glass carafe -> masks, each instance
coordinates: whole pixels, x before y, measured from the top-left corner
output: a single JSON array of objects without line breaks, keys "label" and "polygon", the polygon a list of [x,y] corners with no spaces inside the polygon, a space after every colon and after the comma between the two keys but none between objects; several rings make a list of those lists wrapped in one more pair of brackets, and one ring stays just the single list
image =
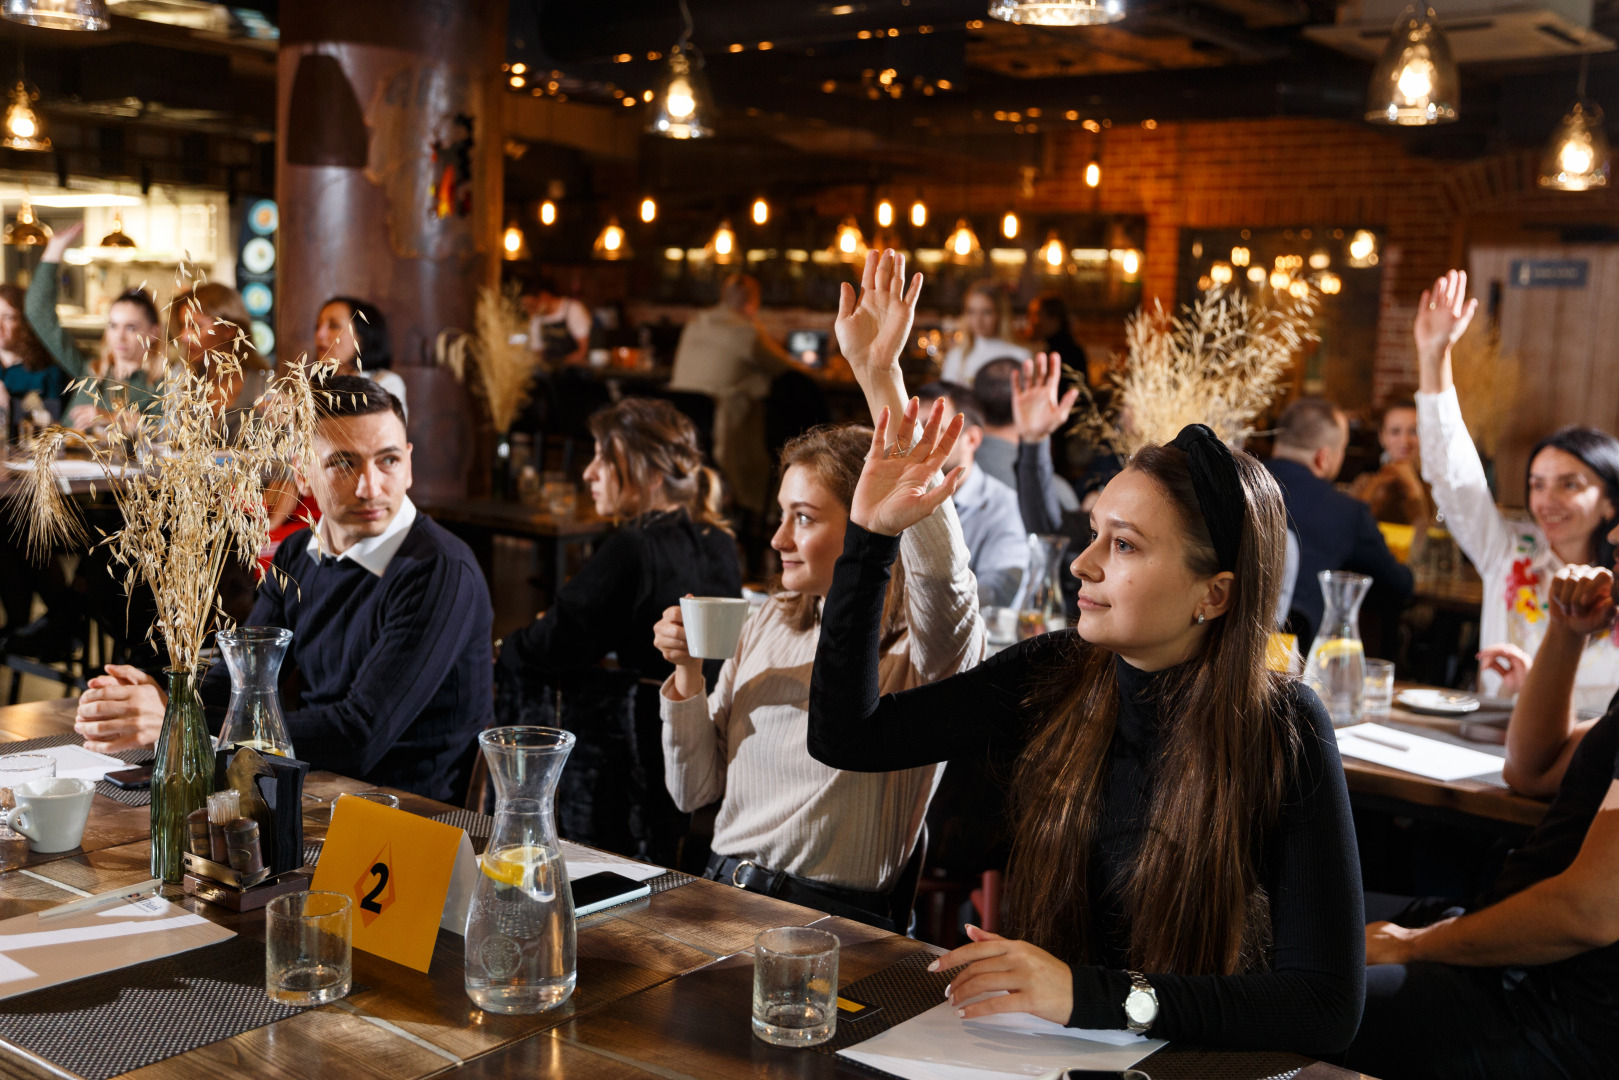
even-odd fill
[{"label": "glass carafe", "polygon": [[293,635],[291,630],[275,627],[257,626],[221,631],[216,639],[231,675],[232,693],[217,745],[221,749],[233,745],[252,748],[262,753],[293,757],[294,753],[281,708],[278,689],[279,672]]},{"label": "glass carafe", "polygon": [[1020,640],[1031,638],[1052,630],[1062,629],[1067,625],[1062,592],[1063,559],[1069,542],[1065,536],[1030,534],[1028,538],[1029,560],[1025,573],[1018,610],[1018,636]]},{"label": "glass carafe", "polygon": [[1369,576],[1341,571],[1321,571],[1318,576],[1325,602],[1325,612],[1309,653],[1304,677],[1307,684],[1315,690],[1328,712],[1335,727],[1351,725],[1361,721],[1364,696],[1364,650],[1358,626],[1358,613],[1372,580]]},{"label": "glass carafe", "polygon": [[570,888],[556,828],[554,802],[561,770],[576,740],[571,732],[546,727],[504,727],[484,731],[478,738],[497,794],[493,833],[483,855],[469,911],[465,935],[465,985],[468,996],[479,1008],[498,1013],[537,1013],[560,1005],[573,993],[576,977],[575,919]]}]

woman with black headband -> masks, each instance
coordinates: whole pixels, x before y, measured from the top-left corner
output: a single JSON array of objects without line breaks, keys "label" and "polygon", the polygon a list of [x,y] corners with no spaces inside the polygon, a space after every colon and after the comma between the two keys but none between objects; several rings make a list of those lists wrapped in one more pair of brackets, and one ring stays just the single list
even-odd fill
[{"label": "woman with black headband", "polygon": [[1080,583],[1078,627],[1024,641],[966,673],[896,695],[878,696],[878,639],[883,595],[901,531],[927,512],[927,481],[948,451],[948,435],[935,447],[928,432],[910,452],[876,446],[855,494],[845,544],[825,606],[811,692],[808,742],[811,755],[834,768],[865,771],[906,769],[949,759],[986,756],[1011,778],[1008,937],[968,928],[973,941],[938,960],[937,971],[959,966],[949,996],[964,1017],[1020,1011],[1080,1029],[1122,1029],[1209,1046],[1286,1050],[1317,1056],[1342,1051],[1356,1032],[1364,995],[1364,945],[1359,867],[1345,781],[1328,717],[1310,689],[1267,668],[1265,655],[1283,569],[1285,514],[1277,484],[1250,455],[1232,452],[1203,425],[1191,425],[1169,445],[1143,448],[1105,489],[1093,512],[1093,541],[1072,564]]}]

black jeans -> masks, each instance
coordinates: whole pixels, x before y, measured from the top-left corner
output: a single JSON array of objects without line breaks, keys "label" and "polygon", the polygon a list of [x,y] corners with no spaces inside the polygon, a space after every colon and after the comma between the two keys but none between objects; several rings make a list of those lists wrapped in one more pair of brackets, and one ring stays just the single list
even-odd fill
[{"label": "black jeans", "polygon": [[[1383,1080],[1576,1080],[1616,1075],[1619,1063],[1579,1035],[1619,1025],[1619,1018],[1585,1015],[1576,1001],[1557,1001],[1556,979],[1546,977],[1547,969],[1475,967],[1420,962],[1403,965],[1374,965],[1367,969],[1367,999],[1358,1035],[1339,1063]],[[1462,910],[1449,901],[1418,900],[1394,911],[1388,897],[1367,894],[1367,920],[1387,919],[1403,926],[1422,926]]]}]

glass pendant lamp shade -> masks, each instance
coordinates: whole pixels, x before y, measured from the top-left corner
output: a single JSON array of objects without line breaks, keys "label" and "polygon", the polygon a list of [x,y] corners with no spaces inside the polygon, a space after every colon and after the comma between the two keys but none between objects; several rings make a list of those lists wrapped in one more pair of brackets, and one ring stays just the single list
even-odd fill
[{"label": "glass pendant lamp shade", "polygon": [[972,265],[982,262],[983,252],[980,242],[970,224],[965,218],[960,218],[945,243],[945,259],[953,265]]},{"label": "glass pendant lamp shade", "polygon": [[25,198],[18,210],[14,220],[6,225],[4,231],[4,243],[8,245],[28,247],[45,245],[52,238],[52,230],[46,225],[38,220],[29,201]]},{"label": "glass pendant lamp shade", "polygon": [[851,263],[864,261],[869,249],[855,217],[851,215],[840,224],[831,247],[831,254],[838,260]]},{"label": "glass pendant lamp shade", "polygon": [[34,151],[46,151],[52,148],[51,139],[43,134],[43,126],[31,103],[36,96],[23,81],[18,81],[12,89],[4,121],[4,132],[0,145],[10,149]]},{"label": "glass pendant lamp shade", "polygon": [[109,29],[110,21],[105,0],[2,0],[0,12],[5,18],[33,26],[61,30],[101,31]]},{"label": "glass pendant lamp shade", "polygon": [[1542,160],[1539,178],[1540,186],[1559,190],[1581,191],[1608,186],[1611,163],[1610,146],[1603,129],[1603,111],[1594,102],[1582,101],[1575,104],[1552,135]]},{"label": "glass pendant lamp shade", "polygon": [[702,69],[702,57],[693,45],[686,44],[672,47],[665,72],[654,93],[651,115],[647,129],[650,134],[679,139],[687,139],[713,136],[713,130],[709,121],[713,111],[707,81]]},{"label": "glass pendant lamp shade", "polygon": [[736,235],[729,220],[722,222],[706,246],[704,252],[718,264],[728,264],[736,262],[740,256]]},{"label": "glass pendant lamp shade", "polygon": [[606,261],[618,261],[631,258],[633,254],[626,235],[617,218],[612,217],[593,243],[593,258]]},{"label": "glass pendant lamp shade", "polygon": [[1040,272],[1047,275],[1061,275],[1069,272],[1072,268],[1072,258],[1068,248],[1062,241],[1058,233],[1054,230],[1049,232],[1046,240],[1037,251],[1036,260]]},{"label": "glass pendant lamp shade", "polygon": [[991,17],[1010,23],[1047,26],[1072,26],[1106,24],[1124,19],[1125,11],[1122,0],[992,0],[988,12]]},{"label": "glass pendant lamp shade", "polygon": [[1408,126],[1419,126],[1451,122],[1458,118],[1459,73],[1448,42],[1437,22],[1433,8],[1409,5],[1395,23],[1388,44],[1374,69],[1369,91],[1365,117],[1369,122]]}]

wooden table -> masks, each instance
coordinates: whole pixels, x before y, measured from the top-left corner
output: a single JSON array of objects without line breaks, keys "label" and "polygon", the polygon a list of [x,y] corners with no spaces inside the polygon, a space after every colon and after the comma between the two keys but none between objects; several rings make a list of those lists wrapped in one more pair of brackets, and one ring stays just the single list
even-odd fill
[{"label": "wooden table", "polygon": [[[870,1073],[832,1055],[770,1047],[750,1035],[751,959],[745,954],[758,931],[778,925],[815,925],[841,939],[840,981],[844,986],[931,946],[788,903],[701,880],[579,920],[577,990],[563,1007],[534,1017],[500,1016],[475,1009],[463,991],[462,939],[441,931],[430,971],[424,974],[355,950],[353,980],[367,988],[342,1001],[213,1043],[125,1075],[145,1080],[214,1080],[221,1075],[272,1080],[327,1076],[358,1080],[414,1080],[444,1073],[481,1078],[581,1077],[640,1080],[698,1077],[872,1077]],[[77,890],[99,892],[148,878],[149,842],[144,838],[103,844],[110,801],[98,797],[92,815],[93,849],[42,857],[25,872],[0,874],[0,919],[71,901]],[[1202,1052],[1173,1045],[1150,1057],[1143,1067],[1191,1077],[1217,1065],[1221,1076],[1258,1079],[1296,1068],[1301,1080],[1353,1080],[1359,1075],[1293,1055]],[[0,733],[14,740],[69,730],[72,712],[54,703],[0,709]],[[251,940],[263,939],[263,913],[236,914],[166,888],[169,898]],[[0,1077],[73,1078],[0,1040]],[[329,773],[312,773],[306,790],[325,798],[371,786]],[[405,810],[432,815],[451,808],[398,791]],[[308,815],[305,828],[311,840],[324,835],[324,822]]]},{"label": "wooden table", "polygon": [[578,545],[588,545],[605,536],[611,527],[609,522],[594,515],[560,518],[523,503],[483,498],[423,504],[420,508],[437,522],[466,540],[473,550],[488,580],[493,581],[493,536],[500,535],[530,539],[547,550],[548,558],[542,562],[549,574],[549,592],[552,597],[566,578],[568,548]]},{"label": "wooden table", "polygon": [[[1351,797],[1359,803],[1378,802],[1386,809],[1406,807],[1419,816],[1443,816],[1458,815],[1529,827],[1539,824],[1549,804],[1479,780],[1437,781],[1398,769],[1345,757],[1344,766]],[[1389,719],[1397,723],[1457,734],[1461,724],[1456,721],[1412,712],[1395,703]],[[1486,753],[1501,753],[1500,746],[1481,742],[1475,748]],[[1415,687],[1411,684],[1401,684],[1396,691]]]}]

